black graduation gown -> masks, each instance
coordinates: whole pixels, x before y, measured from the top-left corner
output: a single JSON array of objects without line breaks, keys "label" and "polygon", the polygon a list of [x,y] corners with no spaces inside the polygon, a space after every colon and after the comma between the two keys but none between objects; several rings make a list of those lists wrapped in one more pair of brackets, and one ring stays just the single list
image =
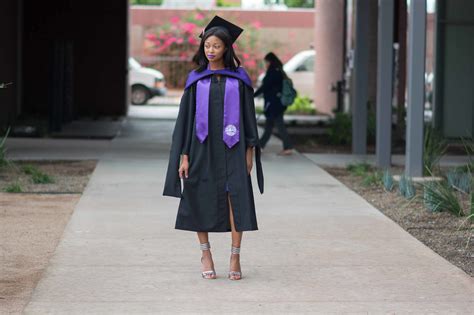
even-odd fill
[{"label": "black graduation gown", "polygon": [[[239,79],[240,105],[240,133],[239,142],[229,149],[223,140],[223,112],[225,83],[226,77],[222,75],[219,83],[215,74],[211,76],[209,107],[209,134],[203,143],[199,142],[195,129],[196,89],[196,81],[185,90],[180,103],[179,112],[173,132],[169,163],[164,186],[163,195],[181,198],[179,205],[175,226],[176,229],[209,232],[231,232],[230,215],[227,199],[227,188],[233,209],[234,223],[237,231],[258,230],[251,178],[247,171],[246,150],[249,146],[255,147],[255,165],[259,189],[263,194],[263,175],[260,157],[260,148],[255,113],[253,89]],[[183,178],[183,192],[178,172],[181,154],[187,154],[189,158],[189,178]]]}]

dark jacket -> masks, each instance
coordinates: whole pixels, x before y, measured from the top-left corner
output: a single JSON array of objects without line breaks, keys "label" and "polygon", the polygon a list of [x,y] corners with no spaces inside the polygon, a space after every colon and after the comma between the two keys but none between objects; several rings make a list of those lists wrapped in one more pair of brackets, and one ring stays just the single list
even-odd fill
[{"label": "dark jacket", "polygon": [[263,93],[264,99],[264,113],[267,118],[276,117],[284,113],[286,107],[282,105],[280,98],[280,94],[282,90],[282,84],[284,76],[282,70],[279,68],[270,67],[267,71],[263,79],[262,85],[255,91],[254,96],[255,97]]}]

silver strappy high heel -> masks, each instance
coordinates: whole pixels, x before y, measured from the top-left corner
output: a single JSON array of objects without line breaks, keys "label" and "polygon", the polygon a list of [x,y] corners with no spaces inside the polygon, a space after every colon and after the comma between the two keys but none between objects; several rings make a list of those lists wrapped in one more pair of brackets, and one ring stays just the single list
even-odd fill
[{"label": "silver strappy high heel", "polygon": [[[228,274],[228,278],[231,280],[239,280],[242,278],[242,274],[241,271],[234,271],[230,270]],[[236,247],[232,246],[231,249],[231,254],[240,254],[240,247]]]},{"label": "silver strappy high heel", "polygon": [[[210,270],[201,272],[202,278],[209,279],[215,279],[216,277],[216,273],[214,269],[212,270]],[[200,249],[203,251],[206,250],[210,250],[211,247],[209,242],[205,243],[201,243],[200,245]],[[202,258],[201,256],[201,264],[202,262],[203,256]]]}]

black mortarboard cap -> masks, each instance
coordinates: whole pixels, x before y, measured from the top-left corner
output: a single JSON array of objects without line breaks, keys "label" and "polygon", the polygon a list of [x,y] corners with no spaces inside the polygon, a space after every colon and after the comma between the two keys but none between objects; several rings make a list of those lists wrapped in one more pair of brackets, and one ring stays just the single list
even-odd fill
[{"label": "black mortarboard cap", "polygon": [[216,15],[209,23],[201,33],[198,37],[202,38],[203,34],[209,29],[213,27],[218,26],[226,28],[229,32],[233,43],[235,41],[243,31],[243,29],[236,25]]}]

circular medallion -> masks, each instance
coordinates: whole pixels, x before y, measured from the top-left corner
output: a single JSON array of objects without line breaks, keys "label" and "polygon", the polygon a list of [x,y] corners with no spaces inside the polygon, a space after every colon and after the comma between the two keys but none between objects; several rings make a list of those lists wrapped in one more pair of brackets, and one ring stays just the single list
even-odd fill
[{"label": "circular medallion", "polygon": [[225,127],[225,133],[229,136],[233,136],[237,133],[237,129],[234,125],[230,124]]}]

